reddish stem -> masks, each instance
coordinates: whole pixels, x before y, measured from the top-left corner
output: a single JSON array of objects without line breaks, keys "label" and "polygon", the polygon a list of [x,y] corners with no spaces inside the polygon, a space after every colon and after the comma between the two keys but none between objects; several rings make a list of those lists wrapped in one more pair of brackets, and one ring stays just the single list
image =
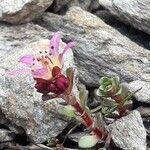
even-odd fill
[{"label": "reddish stem", "polygon": [[128,111],[126,107],[122,105],[120,105],[119,107],[118,105],[119,118],[120,118],[126,115],[127,111]]},{"label": "reddish stem", "polygon": [[96,134],[99,139],[104,140],[106,139],[108,133],[102,128],[99,128],[94,125],[96,125],[89,113],[86,112],[85,107],[84,109],[76,99],[75,96],[69,95],[63,95],[63,99],[68,103],[73,106],[76,110],[81,116],[82,120],[83,118],[84,124],[84,125]]},{"label": "reddish stem", "polygon": [[124,100],[122,96],[120,95],[114,95],[116,96],[111,96],[111,98],[115,100],[119,105],[118,106],[119,117],[120,119],[123,115],[124,117],[124,115],[127,111],[127,110],[124,106]]}]

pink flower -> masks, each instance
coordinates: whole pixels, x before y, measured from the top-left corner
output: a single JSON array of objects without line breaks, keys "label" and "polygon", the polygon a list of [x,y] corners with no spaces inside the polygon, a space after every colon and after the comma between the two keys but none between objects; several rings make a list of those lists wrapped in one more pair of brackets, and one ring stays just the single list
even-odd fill
[{"label": "pink flower", "polygon": [[20,62],[29,66],[29,69],[22,69],[9,72],[9,75],[14,76],[18,75],[19,74],[32,74],[34,79],[36,80],[36,84],[35,87],[36,87],[38,92],[45,93],[53,92],[54,93],[60,93],[64,91],[68,86],[69,82],[68,78],[64,76],[61,72],[63,65],[63,57],[65,53],[68,49],[73,48],[75,45],[75,43],[73,42],[68,43],[60,54],[59,49],[59,47],[61,39],[60,33],[56,32],[50,41],[49,46],[49,52],[45,54],[47,55],[42,55],[42,52],[40,52],[42,56],[26,55],[20,58],[19,62]]},{"label": "pink flower", "polygon": [[38,92],[45,94],[49,93],[50,92],[57,94],[60,94],[64,92],[69,87],[70,81],[68,77],[65,77],[62,73],[61,75],[60,68],[57,66],[55,66],[52,71],[53,78],[50,80],[45,80],[41,78],[34,78],[36,81],[35,88],[36,88]]}]

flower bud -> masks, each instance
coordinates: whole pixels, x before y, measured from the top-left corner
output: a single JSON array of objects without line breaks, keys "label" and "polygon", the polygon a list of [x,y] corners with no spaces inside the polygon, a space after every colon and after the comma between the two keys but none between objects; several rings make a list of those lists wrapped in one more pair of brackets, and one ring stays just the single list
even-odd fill
[{"label": "flower bud", "polygon": [[54,77],[58,76],[61,72],[61,69],[57,66],[55,66],[52,70],[52,76]]},{"label": "flower bud", "polygon": [[56,87],[54,83],[50,83],[48,86],[48,91],[54,93],[56,92]]},{"label": "flower bud", "polygon": [[48,85],[46,81],[46,80],[39,79],[35,79],[36,81],[35,88],[38,90],[36,91],[44,94],[47,94],[48,93],[47,86]]},{"label": "flower bud", "polygon": [[56,94],[61,94],[62,93],[68,88],[69,84],[69,79],[63,75],[59,75],[50,85],[49,83],[48,90],[48,91]]},{"label": "flower bud", "polygon": [[62,75],[60,76],[56,79],[56,86],[62,91],[64,91],[68,88],[69,84],[69,79],[66,77]]}]

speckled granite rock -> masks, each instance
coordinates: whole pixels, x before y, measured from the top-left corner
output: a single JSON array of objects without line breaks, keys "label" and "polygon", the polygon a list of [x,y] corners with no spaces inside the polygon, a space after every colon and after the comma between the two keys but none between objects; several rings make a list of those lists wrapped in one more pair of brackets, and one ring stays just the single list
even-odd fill
[{"label": "speckled granite rock", "polygon": [[143,81],[137,80],[132,82],[129,84],[129,90],[130,88],[132,92],[133,90],[133,92],[141,88],[141,90],[136,93],[135,96],[136,100],[140,101],[141,102],[150,103],[150,82]]},{"label": "speckled granite rock", "polygon": [[[14,26],[8,26],[8,27],[1,25],[0,31],[1,29],[0,44],[1,57],[0,72],[0,108],[5,115],[11,122],[23,127],[29,136],[36,142],[43,142],[49,137],[58,135],[66,125],[67,121],[64,116],[59,113],[63,107],[58,103],[62,101],[61,99],[54,99],[44,103],[41,99],[41,94],[37,93],[34,87],[34,81],[31,76],[27,75],[23,75],[13,78],[6,76],[6,71],[13,69],[23,66],[17,63],[19,57],[26,54],[33,53],[38,53],[39,50],[44,50],[48,49],[48,45],[49,41],[46,37],[52,35],[52,33],[36,25],[32,24],[26,24],[28,25]],[[70,49],[65,56],[65,67],[73,66],[73,54]],[[61,43],[61,48],[65,46],[64,43]]]},{"label": "speckled granite rock", "polygon": [[149,150],[150,148],[150,109],[147,105],[147,107],[142,107],[142,106],[136,109],[140,112],[140,113],[143,120],[143,123],[146,129],[147,133],[147,150]]},{"label": "speckled granite rock", "polygon": [[69,7],[76,6],[80,7],[85,10],[88,10],[90,6],[92,1],[90,0],[72,0],[71,2],[70,0]]},{"label": "speckled granite rock", "polygon": [[52,4],[53,0],[16,0],[3,0],[1,1],[0,2],[0,19],[1,21],[5,21],[10,23],[17,24],[28,22],[36,18],[40,15]]},{"label": "speckled granite rock", "polygon": [[9,136],[9,132],[10,133],[12,132],[7,130],[1,129],[0,130],[0,142],[3,142],[8,141],[13,139]]},{"label": "speckled granite rock", "polygon": [[[68,2],[69,3],[73,0],[62,0],[64,1],[60,0],[54,0],[53,6],[53,10],[55,13],[61,11],[65,11],[65,8],[68,6]],[[63,8],[64,10],[62,10]]]},{"label": "speckled granite rock", "polygon": [[110,10],[111,13],[117,16],[121,20],[125,23],[127,23],[131,25],[140,30],[142,30],[147,33],[150,34],[150,1],[148,0],[128,0],[124,1],[118,0],[99,0],[99,3],[105,7],[106,9]]},{"label": "speckled granite rock", "polygon": [[108,126],[109,130],[111,133],[112,138],[117,147],[122,148],[124,150],[146,150],[146,131],[143,124],[142,119],[139,112],[135,110],[128,115],[116,121],[112,124]]},{"label": "speckled granite rock", "polygon": [[48,10],[51,12],[55,12],[56,14],[56,12],[62,15],[63,14],[65,14],[69,8],[73,6],[77,6],[85,10],[87,10],[91,12],[92,11],[93,11],[97,10],[100,6],[99,1],[97,0],[91,1],[93,0],[54,0],[52,7]]},{"label": "speckled granite rock", "polygon": [[18,49],[20,49],[25,46],[33,42],[35,42],[41,38],[49,39],[50,37],[50,32],[43,28],[37,25],[30,23],[29,23],[25,25],[13,26],[4,24],[0,24],[0,33],[1,31],[0,38],[0,58],[4,59],[6,55],[10,55],[13,53],[11,52],[14,48]]}]

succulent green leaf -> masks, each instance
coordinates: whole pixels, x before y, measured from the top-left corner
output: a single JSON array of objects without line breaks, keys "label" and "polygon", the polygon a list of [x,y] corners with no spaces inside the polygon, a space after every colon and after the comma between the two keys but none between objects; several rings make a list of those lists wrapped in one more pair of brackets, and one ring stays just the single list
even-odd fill
[{"label": "succulent green leaf", "polygon": [[105,106],[110,107],[117,106],[117,105],[116,101],[110,98],[103,98],[102,105]]},{"label": "succulent green leaf", "polygon": [[111,86],[116,92],[118,88],[118,86],[115,81],[114,78],[111,78],[111,84],[112,84]]},{"label": "succulent green leaf", "polygon": [[101,85],[109,80],[109,78],[107,77],[102,77],[99,82],[100,84]]},{"label": "succulent green leaf", "polygon": [[79,140],[78,144],[80,148],[91,148],[97,144],[98,140],[99,139],[95,136],[97,135],[86,135],[82,137],[79,139]]},{"label": "succulent green leaf", "polygon": [[88,97],[88,91],[84,89],[82,89],[79,94],[80,102],[81,105],[84,109],[86,106],[87,99]]},{"label": "succulent green leaf", "polygon": [[51,137],[47,139],[47,145],[50,146],[54,146],[56,143],[56,139],[53,137]]},{"label": "succulent green leaf", "polygon": [[107,115],[110,114],[116,110],[117,106],[109,107],[103,106],[101,110],[101,111],[103,115]]},{"label": "succulent green leaf", "polygon": [[111,85],[107,85],[109,86],[105,87],[105,92],[107,92],[111,91],[114,87]]},{"label": "succulent green leaf", "polygon": [[73,72],[73,68],[67,68],[66,73],[66,74],[68,77],[71,76],[74,71]]},{"label": "succulent green leaf", "polygon": [[92,111],[90,112],[94,113],[100,111],[102,109],[102,105],[96,107],[90,110]]},{"label": "succulent green leaf", "polygon": [[74,69],[73,68],[69,68],[66,70],[66,74],[70,81],[69,87],[68,88],[66,92],[66,93],[70,94],[72,90],[73,86],[74,74]]},{"label": "succulent green leaf", "polygon": [[119,83],[119,78],[117,77],[110,78],[104,77],[100,79],[100,87],[99,88],[101,92],[102,90],[105,94],[106,97],[107,95],[108,91],[110,93],[117,91],[118,91]]},{"label": "succulent green leaf", "polygon": [[115,76],[114,78],[113,76],[113,80],[117,88],[119,87],[120,81],[120,80],[119,76]]},{"label": "succulent green leaf", "polygon": [[100,85],[100,90],[104,91],[105,92],[109,91],[112,87],[112,83],[111,82],[107,82],[105,83]]},{"label": "succulent green leaf", "polygon": [[106,87],[112,84],[112,83],[111,79],[107,81],[102,84],[103,85]]},{"label": "succulent green leaf", "polygon": [[107,114],[111,114],[113,112],[117,109],[117,106],[112,106],[114,107],[109,108],[107,112]]},{"label": "succulent green leaf", "polygon": [[105,87],[102,83],[99,88],[102,92],[103,91],[105,90]]},{"label": "succulent green leaf", "polygon": [[106,94],[103,90],[97,89],[96,91],[96,95],[99,96],[104,97],[102,96],[106,96]]},{"label": "succulent green leaf", "polygon": [[99,112],[95,114],[96,122],[97,127],[102,128],[106,127],[105,126],[105,123],[103,119],[103,116],[101,112]]},{"label": "succulent green leaf", "polygon": [[107,110],[108,112],[109,107],[103,106],[101,110],[102,114],[107,114]]},{"label": "succulent green leaf", "polygon": [[124,99],[124,104],[127,100],[128,102],[131,98],[132,97],[139,91],[143,88],[141,88],[131,93]]},{"label": "succulent green leaf", "polygon": [[122,83],[120,84],[120,88],[119,93],[120,91],[119,95],[121,95],[124,99],[127,95],[128,97],[129,91],[129,90],[126,83]]},{"label": "succulent green leaf", "polygon": [[72,105],[67,105],[65,106],[64,107],[63,114],[70,118],[75,118],[76,116],[74,107],[70,106]]}]

